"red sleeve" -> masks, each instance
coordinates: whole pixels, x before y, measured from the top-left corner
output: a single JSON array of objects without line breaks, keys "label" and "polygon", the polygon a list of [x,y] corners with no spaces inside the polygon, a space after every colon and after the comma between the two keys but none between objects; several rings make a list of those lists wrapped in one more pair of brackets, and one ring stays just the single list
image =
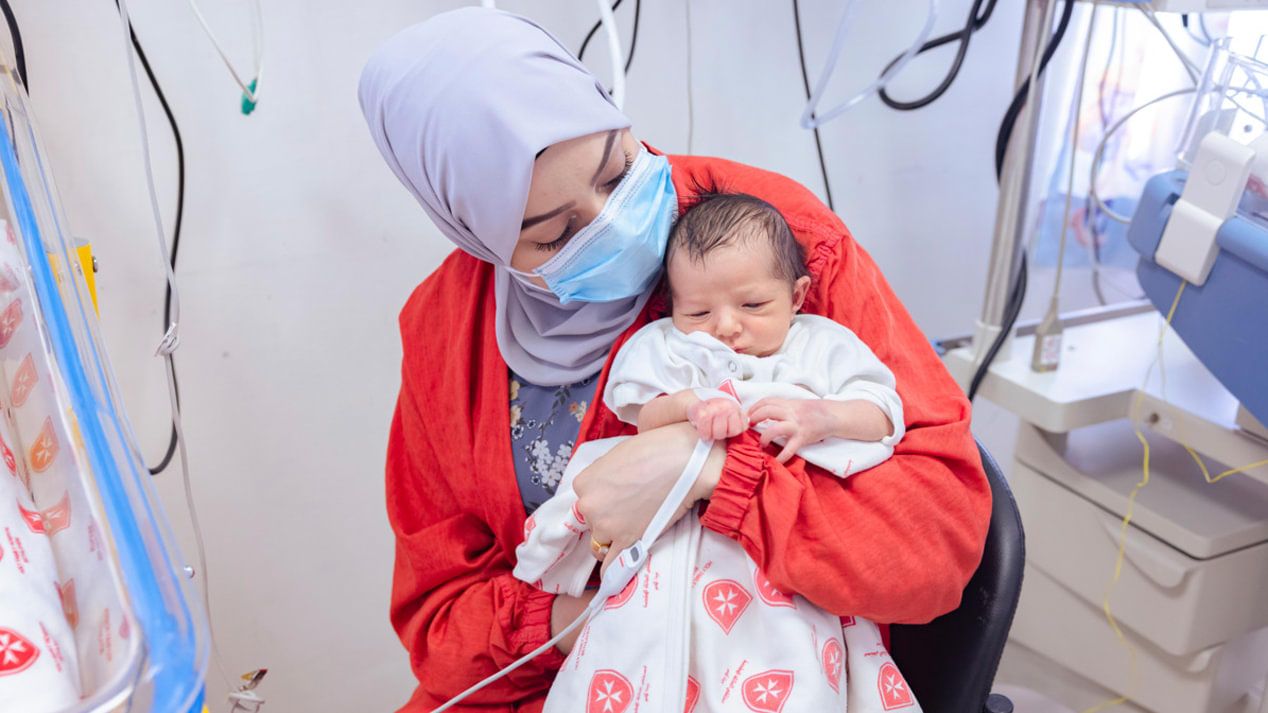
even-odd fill
[{"label": "red sleeve", "polygon": [[990,491],[971,435],[969,403],[866,252],[851,237],[842,222],[802,186],[779,175],[713,159],[683,159],[674,162],[677,182],[751,194],[767,200],[782,212],[807,250],[807,262],[815,282],[805,310],[832,318],[853,330],[894,373],[908,431],[889,461],[843,481],[796,458],[781,466],[751,432],[731,442],[721,479],[702,521],[706,526],[741,543],[776,588],[799,593],[833,613],[863,616],[883,623],[922,623],[955,608],[982,555],[991,507]]},{"label": "red sleeve", "polygon": [[[502,523],[491,524],[482,505],[495,495],[475,482],[467,414],[459,408],[449,408],[451,391],[466,400],[480,382],[468,378],[448,392],[437,388],[436,381],[453,381],[456,375],[419,366],[436,357],[433,339],[414,341],[409,333],[430,333],[448,305],[437,305],[424,284],[410,304],[429,303],[427,325],[411,324],[410,305],[401,316],[406,353],[401,388],[389,438],[386,473],[387,510],[397,545],[389,616],[408,653],[419,686],[404,711],[429,711],[549,640],[553,597],[511,576],[514,552],[501,535]],[[548,689],[564,657],[553,648],[466,700],[486,711],[533,710]],[[460,329],[449,333],[457,343],[464,339]],[[458,360],[447,368],[467,368]],[[477,338],[472,350],[482,348]]]}]

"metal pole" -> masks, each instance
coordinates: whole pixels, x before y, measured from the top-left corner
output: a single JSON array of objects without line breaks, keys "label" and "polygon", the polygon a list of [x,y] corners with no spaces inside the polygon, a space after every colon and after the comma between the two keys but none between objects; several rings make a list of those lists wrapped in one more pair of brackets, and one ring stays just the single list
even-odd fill
[{"label": "metal pole", "polygon": [[[1019,268],[1022,251],[1021,246],[1026,224],[1026,210],[1042,101],[1043,80],[1040,76],[1029,93],[1027,102],[1016,122],[1006,150],[1001,175],[993,241],[985,294],[974,342],[974,364],[980,364],[989,348],[1001,330],[1011,288]],[[1026,7],[1015,84],[1017,89],[1029,78],[1034,62],[1038,62],[1050,35],[1058,0],[1028,0]],[[1010,344],[1006,341],[997,358],[1006,358]]]}]

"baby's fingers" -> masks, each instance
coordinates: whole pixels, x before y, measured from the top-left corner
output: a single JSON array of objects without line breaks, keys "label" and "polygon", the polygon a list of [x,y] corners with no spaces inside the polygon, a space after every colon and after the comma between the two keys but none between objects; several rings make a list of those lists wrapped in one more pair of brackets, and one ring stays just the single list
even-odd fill
[{"label": "baby's fingers", "polygon": [[712,423],[710,419],[706,418],[698,418],[693,424],[696,428],[698,437],[703,440],[708,440],[712,439]]},{"label": "baby's fingers", "polygon": [[712,436],[713,440],[720,440],[728,437],[729,423],[729,414],[722,412],[715,415],[713,419]]},{"label": "baby's fingers", "polygon": [[787,416],[786,409],[782,406],[767,399],[763,399],[753,406],[749,413],[749,422],[754,424],[759,423],[765,420],[786,420]]},{"label": "baby's fingers", "polygon": [[777,438],[789,435],[794,429],[790,423],[777,421],[770,423],[762,432],[760,442],[763,447],[768,445]]},{"label": "baby's fingers", "polygon": [[786,444],[776,458],[778,462],[785,463],[794,456],[802,444],[802,439],[798,436],[794,436],[789,438]]}]

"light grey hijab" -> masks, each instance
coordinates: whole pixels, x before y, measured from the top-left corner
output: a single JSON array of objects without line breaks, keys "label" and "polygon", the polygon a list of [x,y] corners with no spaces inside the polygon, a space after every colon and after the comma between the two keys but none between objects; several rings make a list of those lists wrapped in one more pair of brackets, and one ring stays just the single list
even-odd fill
[{"label": "light grey hijab", "polygon": [[649,295],[615,302],[561,304],[552,293],[524,285],[505,270],[519,237],[534,160],[539,151],[557,142],[627,126],[631,123],[612,103],[593,75],[549,33],[525,17],[490,9],[471,7],[439,14],[388,39],[372,55],[360,76],[359,101],[374,140],[389,167],[420,203],[441,231],[463,251],[495,265],[496,333],[500,351],[511,369],[532,383],[549,386],[576,382],[600,370],[615,339],[633,322]]}]

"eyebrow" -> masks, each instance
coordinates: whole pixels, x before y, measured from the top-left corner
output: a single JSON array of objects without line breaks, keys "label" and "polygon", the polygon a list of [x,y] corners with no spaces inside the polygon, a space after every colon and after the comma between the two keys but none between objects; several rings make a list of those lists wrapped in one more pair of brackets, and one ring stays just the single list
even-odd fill
[{"label": "eyebrow", "polygon": [[603,157],[591,179],[591,185],[597,184],[599,178],[608,163],[615,140],[617,134],[617,130],[613,130],[608,133],[606,140]]},{"label": "eyebrow", "polygon": [[526,219],[522,222],[521,231],[552,218],[571,208],[575,205],[575,201],[571,201],[546,213]]},{"label": "eyebrow", "polygon": [[[619,130],[614,129],[608,132],[605,144],[604,154],[591,180],[592,185],[596,184],[605,167],[607,166]],[[526,219],[522,222],[521,231],[552,218],[571,208],[575,205],[575,201],[571,201],[546,213]]]}]

